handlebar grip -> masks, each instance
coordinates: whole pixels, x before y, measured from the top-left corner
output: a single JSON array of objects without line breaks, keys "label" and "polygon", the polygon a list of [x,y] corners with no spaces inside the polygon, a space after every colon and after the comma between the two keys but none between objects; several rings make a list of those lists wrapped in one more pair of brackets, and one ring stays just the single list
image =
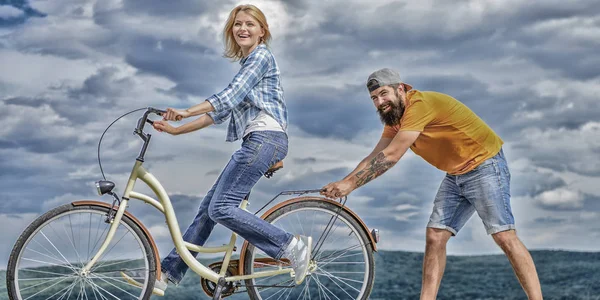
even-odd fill
[{"label": "handlebar grip", "polygon": [[150,107],[149,106],[148,111],[162,116],[165,112],[166,114],[166,110],[157,109],[155,108]]}]

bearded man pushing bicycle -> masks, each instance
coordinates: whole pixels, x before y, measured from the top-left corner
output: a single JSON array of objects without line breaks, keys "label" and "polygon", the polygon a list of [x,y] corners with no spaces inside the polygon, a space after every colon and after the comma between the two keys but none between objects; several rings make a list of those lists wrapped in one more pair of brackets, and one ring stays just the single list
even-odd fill
[{"label": "bearded man pushing bicycle", "polygon": [[510,206],[510,173],[502,149],[503,142],[489,126],[465,105],[450,96],[441,93],[416,90],[402,81],[396,71],[385,68],[372,73],[368,78],[367,86],[372,100],[385,126],[380,140],[371,153],[359,163],[355,169],[343,179],[325,186],[321,194],[331,198],[343,197],[384,173],[398,162],[409,148],[435,167],[447,173],[441,184],[434,201],[434,206],[426,230],[426,245],[423,268],[421,299],[435,299],[439,288],[446,264],[446,245],[451,236],[456,235],[475,211],[482,220],[487,231],[508,257],[518,279],[529,299],[542,299],[541,288],[534,263],[529,252],[516,235],[514,218]]}]

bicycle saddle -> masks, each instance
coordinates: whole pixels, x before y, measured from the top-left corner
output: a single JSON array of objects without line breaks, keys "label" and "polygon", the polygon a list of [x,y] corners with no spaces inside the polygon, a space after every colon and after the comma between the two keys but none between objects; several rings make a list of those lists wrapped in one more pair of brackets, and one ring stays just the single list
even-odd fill
[{"label": "bicycle saddle", "polygon": [[283,160],[279,161],[273,165],[265,172],[264,176],[267,178],[271,178],[277,170],[283,168]]}]

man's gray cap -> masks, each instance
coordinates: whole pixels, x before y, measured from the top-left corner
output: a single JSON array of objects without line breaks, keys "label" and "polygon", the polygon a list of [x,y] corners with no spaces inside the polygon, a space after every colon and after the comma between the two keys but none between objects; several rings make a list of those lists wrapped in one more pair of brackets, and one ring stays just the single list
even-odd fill
[{"label": "man's gray cap", "polygon": [[[390,85],[403,83],[400,78],[399,74],[395,71],[391,69],[387,68],[383,68],[372,73],[368,78],[367,83],[368,92],[372,92],[380,87]],[[412,89],[412,86],[405,83],[406,87],[406,91]]]}]

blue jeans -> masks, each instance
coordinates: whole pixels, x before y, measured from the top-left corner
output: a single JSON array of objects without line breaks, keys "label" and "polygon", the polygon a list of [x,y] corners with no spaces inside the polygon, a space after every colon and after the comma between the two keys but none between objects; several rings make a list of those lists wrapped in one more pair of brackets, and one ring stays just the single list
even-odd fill
[{"label": "blue jeans", "polygon": [[445,229],[456,235],[463,226],[476,211],[483,222],[488,234],[492,234],[516,228],[510,204],[510,173],[502,149],[493,157],[486,160],[469,172],[459,175],[453,175],[447,174],[442,182],[435,199],[432,213],[427,227]]},{"label": "blue jeans", "polygon": [[[214,227],[218,223],[235,232],[240,236],[275,259],[280,259],[283,252],[293,237],[293,235],[261,219],[257,216],[239,208],[241,202],[257,182],[273,164],[281,160],[287,155],[288,147],[288,141],[286,133],[273,131],[256,131],[250,133],[243,138],[242,147],[235,152],[213,186],[202,200],[196,217],[183,235],[183,239],[191,244],[204,245]],[[177,253],[174,248],[167,257],[161,262],[162,270],[172,282],[178,284],[189,268]],[[190,251],[191,255],[196,256],[196,252]]]}]

